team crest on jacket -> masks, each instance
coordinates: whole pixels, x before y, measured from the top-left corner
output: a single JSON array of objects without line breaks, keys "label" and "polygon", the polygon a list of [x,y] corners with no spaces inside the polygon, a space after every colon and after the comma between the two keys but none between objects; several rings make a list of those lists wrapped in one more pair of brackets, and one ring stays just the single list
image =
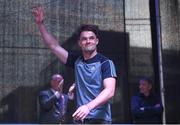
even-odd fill
[{"label": "team crest on jacket", "polygon": [[96,67],[94,66],[92,66],[90,70],[91,70],[91,72],[95,71]]}]

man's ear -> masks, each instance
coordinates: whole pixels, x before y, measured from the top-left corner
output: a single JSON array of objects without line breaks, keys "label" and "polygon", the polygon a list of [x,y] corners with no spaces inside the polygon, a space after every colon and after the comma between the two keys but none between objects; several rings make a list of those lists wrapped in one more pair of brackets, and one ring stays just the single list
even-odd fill
[{"label": "man's ear", "polygon": [[96,45],[98,45],[99,41],[98,37],[97,40]]},{"label": "man's ear", "polygon": [[152,89],[152,85],[150,83],[149,87],[150,91]]}]

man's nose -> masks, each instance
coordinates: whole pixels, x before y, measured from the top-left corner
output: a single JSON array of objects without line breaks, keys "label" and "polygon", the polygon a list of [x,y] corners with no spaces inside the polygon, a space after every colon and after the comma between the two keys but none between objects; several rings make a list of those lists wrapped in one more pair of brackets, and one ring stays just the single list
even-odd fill
[{"label": "man's nose", "polygon": [[142,87],[140,84],[139,88],[141,89]]},{"label": "man's nose", "polygon": [[90,43],[90,39],[88,38],[87,37],[86,43]]}]

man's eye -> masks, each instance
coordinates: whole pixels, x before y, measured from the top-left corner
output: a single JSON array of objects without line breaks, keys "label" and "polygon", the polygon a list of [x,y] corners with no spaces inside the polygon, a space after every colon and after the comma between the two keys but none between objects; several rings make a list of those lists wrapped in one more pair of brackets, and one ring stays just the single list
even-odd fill
[{"label": "man's eye", "polygon": [[83,37],[79,40],[84,41],[85,41],[89,39],[90,40],[94,40],[95,38],[96,37],[92,36],[88,38],[84,37]]},{"label": "man's eye", "polygon": [[93,40],[95,39],[95,37],[91,37],[88,39]]},{"label": "man's eye", "polygon": [[82,38],[79,40],[83,41],[88,39],[87,38]]}]

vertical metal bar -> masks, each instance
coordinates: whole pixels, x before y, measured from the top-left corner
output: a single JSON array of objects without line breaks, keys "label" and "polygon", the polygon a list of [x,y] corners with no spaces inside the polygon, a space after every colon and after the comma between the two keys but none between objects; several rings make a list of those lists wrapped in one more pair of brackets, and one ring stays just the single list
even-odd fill
[{"label": "vertical metal bar", "polygon": [[165,98],[164,93],[165,91],[164,86],[163,75],[163,71],[162,56],[162,43],[161,34],[161,30],[160,15],[160,11],[159,0],[155,0],[155,7],[156,25],[157,41],[157,53],[158,51],[157,55],[158,53],[157,58],[158,56],[157,60],[159,65],[158,66],[159,75],[160,91],[161,96],[163,107],[164,105],[163,120],[163,124],[165,124],[166,123],[165,112],[166,111],[165,106]]},{"label": "vertical metal bar", "polygon": [[164,125],[166,120],[165,117],[165,110],[166,112],[165,105],[165,98],[164,93],[165,91],[164,86],[163,75],[163,71],[162,54],[162,47],[161,30],[161,25],[160,20],[161,22],[160,15],[160,11],[159,0],[149,0],[150,10],[151,27],[152,40],[152,44],[154,63],[155,79],[155,81],[159,83],[155,85],[157,91],[160,91],[160,93],[159,93],[161,97],[162,102],[164,109],[163,115],[162,118],[163,118],[162,121]]}]

